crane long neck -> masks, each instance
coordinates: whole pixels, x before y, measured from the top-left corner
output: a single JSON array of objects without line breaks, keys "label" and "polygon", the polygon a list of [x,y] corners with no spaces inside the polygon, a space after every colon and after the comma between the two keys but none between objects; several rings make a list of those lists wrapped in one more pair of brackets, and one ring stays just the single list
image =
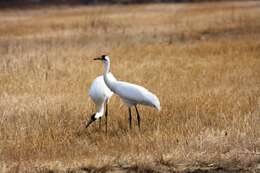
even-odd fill
[{"label": "crane long neck", "polygon": [[110,67],[110,62],[106,62],[108,63],[104,63],[104,75],[109,73]]},{"label": "crane long neck", "polygon": [[109,74],[110,66],[110,62],[106,62],[108,63],[104,63],[104,75],[103,73],[105,83],[110,90],[113,91],[114,91],[113,88],[113,81],[111,80],[109,75],[107,74]]},{"label": "crane long neck", "polygon": [[104,102],[102,105],[98,106],[97,107],[97,111],[95,117],[97,119],[103,116],[104,110]]}]

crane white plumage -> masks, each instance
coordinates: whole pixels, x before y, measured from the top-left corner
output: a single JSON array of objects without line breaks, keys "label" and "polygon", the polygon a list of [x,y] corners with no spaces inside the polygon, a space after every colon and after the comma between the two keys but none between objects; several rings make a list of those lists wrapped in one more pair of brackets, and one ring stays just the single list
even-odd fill
[{"label": "crane white plumage", "polygon": [[[112,97],[113,93],[107,86],[104,81],[104,79],[103,75],[99,76],[98,76],[92,83],[89,90],[89,95],[92,100],[95,104],[96,108],[96,112],[92,115],[89,121],[86,121],[86,128],[93,122],[99,118],[101,123],[101,117],[102,117],[104,113],[104,109],[105,109],[106,127],[106,132],[107,130],[107,122],[108,108],[107,104],[110,98]],[[116,80],[111,72],[107,75],[109,76],[111,80],[115,81]],[[106,106],[106,110],[105,108]]]},{"label": "crane white plumage", "polygon": [[155,107],[159,112],[160,110],[160,102],[156,95],[149,91],[143,87],[138,85],[122,81],[114,80],[113,79],[109,74],[110,66],[110,60],[109,56],[105,55],[101,55],[103,56],[93,59],[96,60],[101,60],[104,64],[104,73],[103,75],[105,83],[109,89],[119,96],[124,102],[128,107],[129,115],[129,126],[131,129],[131,107],[134,106],[136,110],[138,123],[138,127],[140,128],[140,116],[137,107],[138,104],[150,106]]}]

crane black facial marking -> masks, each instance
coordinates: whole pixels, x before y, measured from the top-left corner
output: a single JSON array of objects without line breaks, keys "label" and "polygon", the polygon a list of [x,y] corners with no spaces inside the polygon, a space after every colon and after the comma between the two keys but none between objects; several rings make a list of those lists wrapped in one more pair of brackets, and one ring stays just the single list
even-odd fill
[{"label": "crane black facial marking", "polygon": [[91,120],[94,121],[96,120],[95,116],[95,112],[91,117]]},{"label": "crane black facial marking", "polygon": [[108,55],[103,55],[101,56],[102,60],[106,61],[105,60],[107,59],[104,58]]},{"label": "crane black facial marking", "polygon": [[96,119],[95,116],[95,112],[91,117],[89,121],[87,122],[85,127],[88,128],[89,125],[93,123]]}]

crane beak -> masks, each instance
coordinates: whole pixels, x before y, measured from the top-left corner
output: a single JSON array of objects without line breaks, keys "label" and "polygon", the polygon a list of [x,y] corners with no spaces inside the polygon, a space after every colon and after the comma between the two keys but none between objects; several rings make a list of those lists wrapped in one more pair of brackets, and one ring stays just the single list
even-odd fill
[{"label": "crane beak", "polygon": [[102,60],[102,58],[98,57],[96,58],[92,59],[94,60]]},{"label": "crane beak", "polygon": [[90,119],[86,124],[86,126],[84,127],[89,128],[87,127],[95,121],[96,120]]}]

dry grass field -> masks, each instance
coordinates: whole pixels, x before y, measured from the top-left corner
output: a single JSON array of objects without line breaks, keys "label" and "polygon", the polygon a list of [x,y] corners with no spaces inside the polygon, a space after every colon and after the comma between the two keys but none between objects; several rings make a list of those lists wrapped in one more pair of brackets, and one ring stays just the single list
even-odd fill
[{"label": "dry grass field", "polygon": [[[186,4],[160,4],[117,6],[100,6],[48,7],[23,10],[5,9],[0,11],[0,118],[0,172],[55,172],[208,172],[258,172],[260,167],[260,1],[247,2]],[[92,80],[103,72],[102,63],[91,60],[102,54],[109,54],[112,62],[111,70],[118,79],[142,85],[155,93],[160,99],[162,108],[160,112],[148,107],[139,106],[141,115],[141,131],[138,130],[134,113],[134,129],[128,130],[128,115],[127,108],[117,95],[113,97],[109,104],[109,124],[107,136],[104,129],[98,129],[98,122],[85,129],[84,123],[96,109],[88,96],[88,90]]]}]

